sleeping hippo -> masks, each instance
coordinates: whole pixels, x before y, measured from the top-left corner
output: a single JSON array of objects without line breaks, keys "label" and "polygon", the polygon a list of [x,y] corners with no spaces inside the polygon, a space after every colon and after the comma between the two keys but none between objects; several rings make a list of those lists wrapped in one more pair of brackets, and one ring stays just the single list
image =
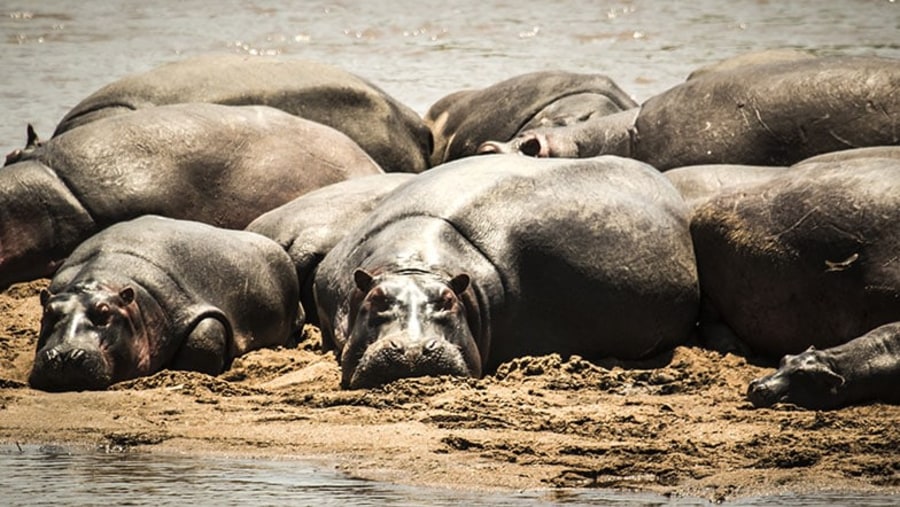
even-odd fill
[{"label": "sleeping hippo", "polygon": [[433,165],[476,154],[478,147],[487,140],[510,140],[522,131],[545,126],[563,126],[637,107],[637,103],[604,74],[581,74],[562,71],[543,71],[519,75],[482,89],[457,91],[441,99],[431,106],[425,116],[425,123],[431,128],[434,139],[434,149],[431,159]]},{"label": "sleeping hippo", "polygon": [[878,327],[862,336],[840,345],[823,350],[816,350],[814,346],[797,355],[787,355],[783,358],[777,371],[750,383],[747,395],[755,407],[767,407],[779,402],[787,402],[811,409],[831,409],[868,401],[878,401],[900,404],[900,392],[897,388],[900,383],[900,322],[893,322]]},{"label": "sleeping hippo", "polygon": [[752,65],[711,72],[700,78],[690,80],[649,99],[638,108],[562,127],[545,127],[522,132],[509,142],[491,141],[478,148],[479,153],[515,152],[541,157],[589,157],[601,154],[616,154],[644,161],[662,170],[683,166],[707,164],[735,164],[773,166],[787,166],[818,154],[851,148],[900,144],[900,92],[900,60],[874,57],[822,57]]},{"label": "sleeping hippo", "polygon": [[61,121],[54,132],[54,136],[97,119],[154,106],[179,103],[202,102],[230,105],[267,105],[337,129],[355,141],[386,171],[420,172],[426,169],[431,148],[431,133],[418,114],[366,80],[336,67],[312,61],[269,57],[220,54],[194,57],[159,66],[146,72],[129,75],[98,90],[75,106]]},{"label": "sleeping hippo", "polygon": [[638,358],[669,349],[687,339],[695,324],[699,295],[685,203],[669,182],[654,168],[633,160],[610,156],[577,160],[547,160],[501,155],[488,157],[470,157],[438,166],[397,188],[331,250],[319,265],[314,286],[324,344],[336,350],[344,388],[365,388],[403,377],[442,374],[478,377],[496,368],[500,363],[519,356],[558,353],[564,356]]},{"label": "sleeping hippo", "polygon": [[101,390],[116,382],[149,375],[166,368],[192,370],[217,375],[230,365],[232,359],[256,348],[289,344],[302,322],[295,271],[287,254],[273,241],[249,232],[220,229],[203,223],[146,216],[111,226],[82,243],[64,263],[40,298],[44,309],[34,364],[28,381],[32,387],[48,391]]},{"label": "sleeping hippo", "polygon": [[388,173],[356,178],[332,184],[306,194],[263,214],[248,225],[246,230],[266,236],[280,244],[288,253],[294,264],[301,290],[301,303],[306,311],[308,323],[318,324],[312,290],[312,283],[317,266],[338,241],[366,217],[378,203],[396,187],[412,178],[414,174],[402,173]]},{"label": "sleeping hippo", "polygon": [[[763,183],[738,186],[713,198],[695,210],[691,225],[703,298],[714,310],[721,322],[701,320],[701,328],[724,325],[756,353],[772,358],[801,353],[811,346],[821,350],[841,346],[883,325],[900,321],[900,259],[897,255],[900,243],[900,159],[861,156],[829,161],[799,163]],[[836,350],[861,350],[869,346],[849,346]],[[853,373],[854,382],[869,382],[858,373]],[[883,364],[883,359],[867,358],[870,365]],[[885,356],[899,358],[895,348]],[[852,364],[864,364],[857,357]],[[788,359],[786,366],[796,363]]]},{"label": "sleeping hippo", "polygon": [[199,221],[227,228],[242,228],[259,215],[313,189],[353,177],[382,173],[378,166],[357,144],[335,129],[264,106],[227,106],[211,104],[186,104],[144,109],[91,122],[51,139],[0,171],[0,291],[17,282],[50,276],[70,252],[87,237],[112,224],[148,213]]}]

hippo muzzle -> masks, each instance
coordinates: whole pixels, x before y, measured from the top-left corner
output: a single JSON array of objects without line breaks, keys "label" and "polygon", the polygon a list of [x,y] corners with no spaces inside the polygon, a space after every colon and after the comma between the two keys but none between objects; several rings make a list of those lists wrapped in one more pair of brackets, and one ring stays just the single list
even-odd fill
[{"label": "hippo muzzle", "polygon": [[397,334],[390,336],[382,337],[368,347],[356,367],[349,371],[344,371],[345,387],[351,389],[366,388],[388,383],[400,378],[443,375],[462,376],[471,375],[468,366],[459,348],[442,337],[422,339],[410,339],[409,335]]},{"label": "hippo muzzle", "polygon": [[34,364],[29,377],[29,384],[36,389],[54,392],[76,390],[104,390],[112,383],[113,375],[113,368],[105,352],[98,347],[82,346],[64,343],[62,344],[43,348],[36,354]]}]

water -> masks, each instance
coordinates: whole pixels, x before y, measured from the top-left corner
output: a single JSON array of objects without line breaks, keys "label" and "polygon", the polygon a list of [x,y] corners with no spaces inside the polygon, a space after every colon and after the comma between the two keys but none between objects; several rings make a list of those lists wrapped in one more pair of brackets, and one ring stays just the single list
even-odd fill
[{"label": "water", "polygon": [[102,0],[3,0],[0,10],[0,52],[4,78],[0,79],[0,155],[24,144],[26,123],[33,122],[39,134],[48,137],[67,110],[96,89],[122,76],[185,57],[212,52],[282,55],[315,59],[331,63],[368,78],[421,114],[440,97],[461,88],[486,86],[517,74],[551,68],[608,74],[640,102],[680,82],[695,68],[741,52],[774,47],[807,48],[822,54],[873,54],[900,58],[900,0],[741,0],[724,3],[718,0],[667,1],[509,0],[392,0],[388,1],[316,0],[152,0],[113,2]]},{"label": "water", "polygon": [[[697,498],[671,498],[650,494],[613,492],[598,490],[544,490],[504,494],[480,493],[431,488],[401,486],[349,478],[330,469],[299,461],[244,459],[79,450],[58,446],[0,445],[0,488],[3,504],[12,506],[45,505],[67,506],[86,505],[162,506],[167,505],[218,506],[297,506],[306,505],[329,506],[478,506],[518,507],[560,505],[583,505],[704,506],[712,504]],[[899,499],[885,496],[821,494],[814,496],[790,495],[746,498],[726,504],[734,506],[799,506],[828,505],[894,507]]]},{"label": "water", "polygon": [[[695,68],[742,52],[775,47],[810,49],[819,54],[865,54],[900,58],[900,1],[878,0],[694,0],[690,1],[486,0],[295,1],[283,0],[149,0],[116,2],[87,0],[4,0],[0,6],[0,112],[0,155],[22,146],[29,121],[46,138],[67,111],[91,92],[124,75],[197,54],[224,52],[309,58],[328,62],[368,78],[421,114],[442,96],[462,88],[483,87],[520,73],[548,69],[606,73],[640,102],[680,82]],[[83,452],[27,446],[22,449],[0,446],[0,503],[16,505],[163,505],[167,504],[224,505],[423,505],[671,504],[705,504],[698,500],[596,491],[560,491],[491,495],[405,487],[356,480],[300,462]],[[897,505],[898,498],[822,494],[742,499],[737,505],[815,505],[832,502],[847,505]]]}]

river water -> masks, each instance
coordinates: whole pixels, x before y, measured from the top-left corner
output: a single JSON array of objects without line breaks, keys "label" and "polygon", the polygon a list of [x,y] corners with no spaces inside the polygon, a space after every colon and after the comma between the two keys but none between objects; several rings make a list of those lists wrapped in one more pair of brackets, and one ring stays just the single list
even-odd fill
[{"label": "river water", "polygon": [[367,78],[421,114],[440,97],[462,88],[486,86],[520,73],[555,68],[579,72],[605,73],[640,102],[682,81],[692,69],[741,52],[776,47],[809,49],[821,54],[871,54],[900,58],[900,1],[893,0],[656,0],[462,0],[150,0],[114,2],[91,0],[3,0],[0,6],[0,51],[4,78],[0,79],[0,154],[24,144],[26,124],[30,122],[46,138],[69,108],[97,89],[121,76],[193,55],[215,52],[280,55],[326,61]]},{"label": "river water", "polygon": [[[435,506],[504,507],[606,505],[677,506],[707,506],[713,504],[697,498],[671,498],[652,494],[587,490],[561,490],[555,489],[502,494],[404,486],[366,481],[347,477],[327,468],[297,461],[279,460],[258,460],[196,456],[148,454],[95,450],[75,449],[53,445],[0,445],[0,504],[14,506],[124,505],[139,506],[191,505],[195,507],[213,505],[217,507],[240,506],[391,506],[396,507]],[[895,507],[899,499],[886,496],[836,494],[788,495],[746,498],[726,504],[735,507],[841,505],[847,507]]]},{"label": "river water", "polygon": [[[325,61],[364,76],[421,114],[435,101],[457,89],[486,86],[517,74],[544,69],[605,73],[640,102],[682,81],[693,69],[742,52],[777,47],[807,49],[820,54],[863,54],[900,58],[900,0],[694,0],[690,1],[486,0],[297,1],[281,0],[150,0],[116,2],[87,0],[4,0],[0,6],[0,112],[0,155],[23,145],[28,122],[45,138],[69,109],[98,88],[122,76],[190,56],[214,52],[300,57]],[[120,453],[72,452],[64,448],[8,447],[0,448],[0,503],[15,505],[189,504],[204,505],[444,505],[663,504],[703,504],[698,500],[597,492],[533,492],[498,496],[404,487],[353,480],[329,470],[296,462],[222,459]],[[742,500],[740,505],[811,505],[835,502],[846,505],[896,505],[898,498],[818,495],[814,497],[785,496]]]}]

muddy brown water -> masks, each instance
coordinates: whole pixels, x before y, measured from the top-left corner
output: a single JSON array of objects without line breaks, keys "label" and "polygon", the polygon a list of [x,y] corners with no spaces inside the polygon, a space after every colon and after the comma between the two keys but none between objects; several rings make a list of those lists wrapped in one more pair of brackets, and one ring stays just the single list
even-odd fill
[{"label": "muddy brown water", "polygon": [[[45,138],[72,105],[115,78],[189,56],[213,52],[310,58],[328,62],[366,77],[420,113],[446,94],[464,88],[486,86],[520,73],[548,69],[606,73],[640,102],[678,83],[694,69],[742,52],[777,47],[805,49],[821,54],[861,54],[900,58],[900,2],[888,0],[797,1],[743,0],[728,3],[712,0],[655,2],[648,0],[596,1],[559,0],[551,2],[492,0],[450,2],[431,0],[354,1],[146,0],[139,2],[5,0],[0,7],[0,56],[5,76],[0,81],[0,155],[23,145],[28,122]],[[75,447],[64,443],[45,446],[23,443],[0,446],[0,503],[11,505],[193,504],[200,505],[397,505],[708,504],[699,498],[564,488],[503,493],[474,493],[354,479],[332,468],[300,461],[235,458]],[[897,505],[897,496],[823,492],[741,497],[732,505]],[[24,394],[21,388],[4,389],[2,410],[29,413],[30,403],[52,403],[49,398]],[[1,340],[34,339],[34,317],[27,326],[9,325]],[[787,412],[777,416],[793,422],[804,417]],[[5,370],[21,371],[21,359],[15,359]],[[7,433],[41,435],[11,426]],[[414,399],[408,410],[417,410],[422,402]],[[449,440],[451,447],[473,440]],[[826,416],[844,424],[842,416]],[[348,395],[308,395],[342,398]]]}]

